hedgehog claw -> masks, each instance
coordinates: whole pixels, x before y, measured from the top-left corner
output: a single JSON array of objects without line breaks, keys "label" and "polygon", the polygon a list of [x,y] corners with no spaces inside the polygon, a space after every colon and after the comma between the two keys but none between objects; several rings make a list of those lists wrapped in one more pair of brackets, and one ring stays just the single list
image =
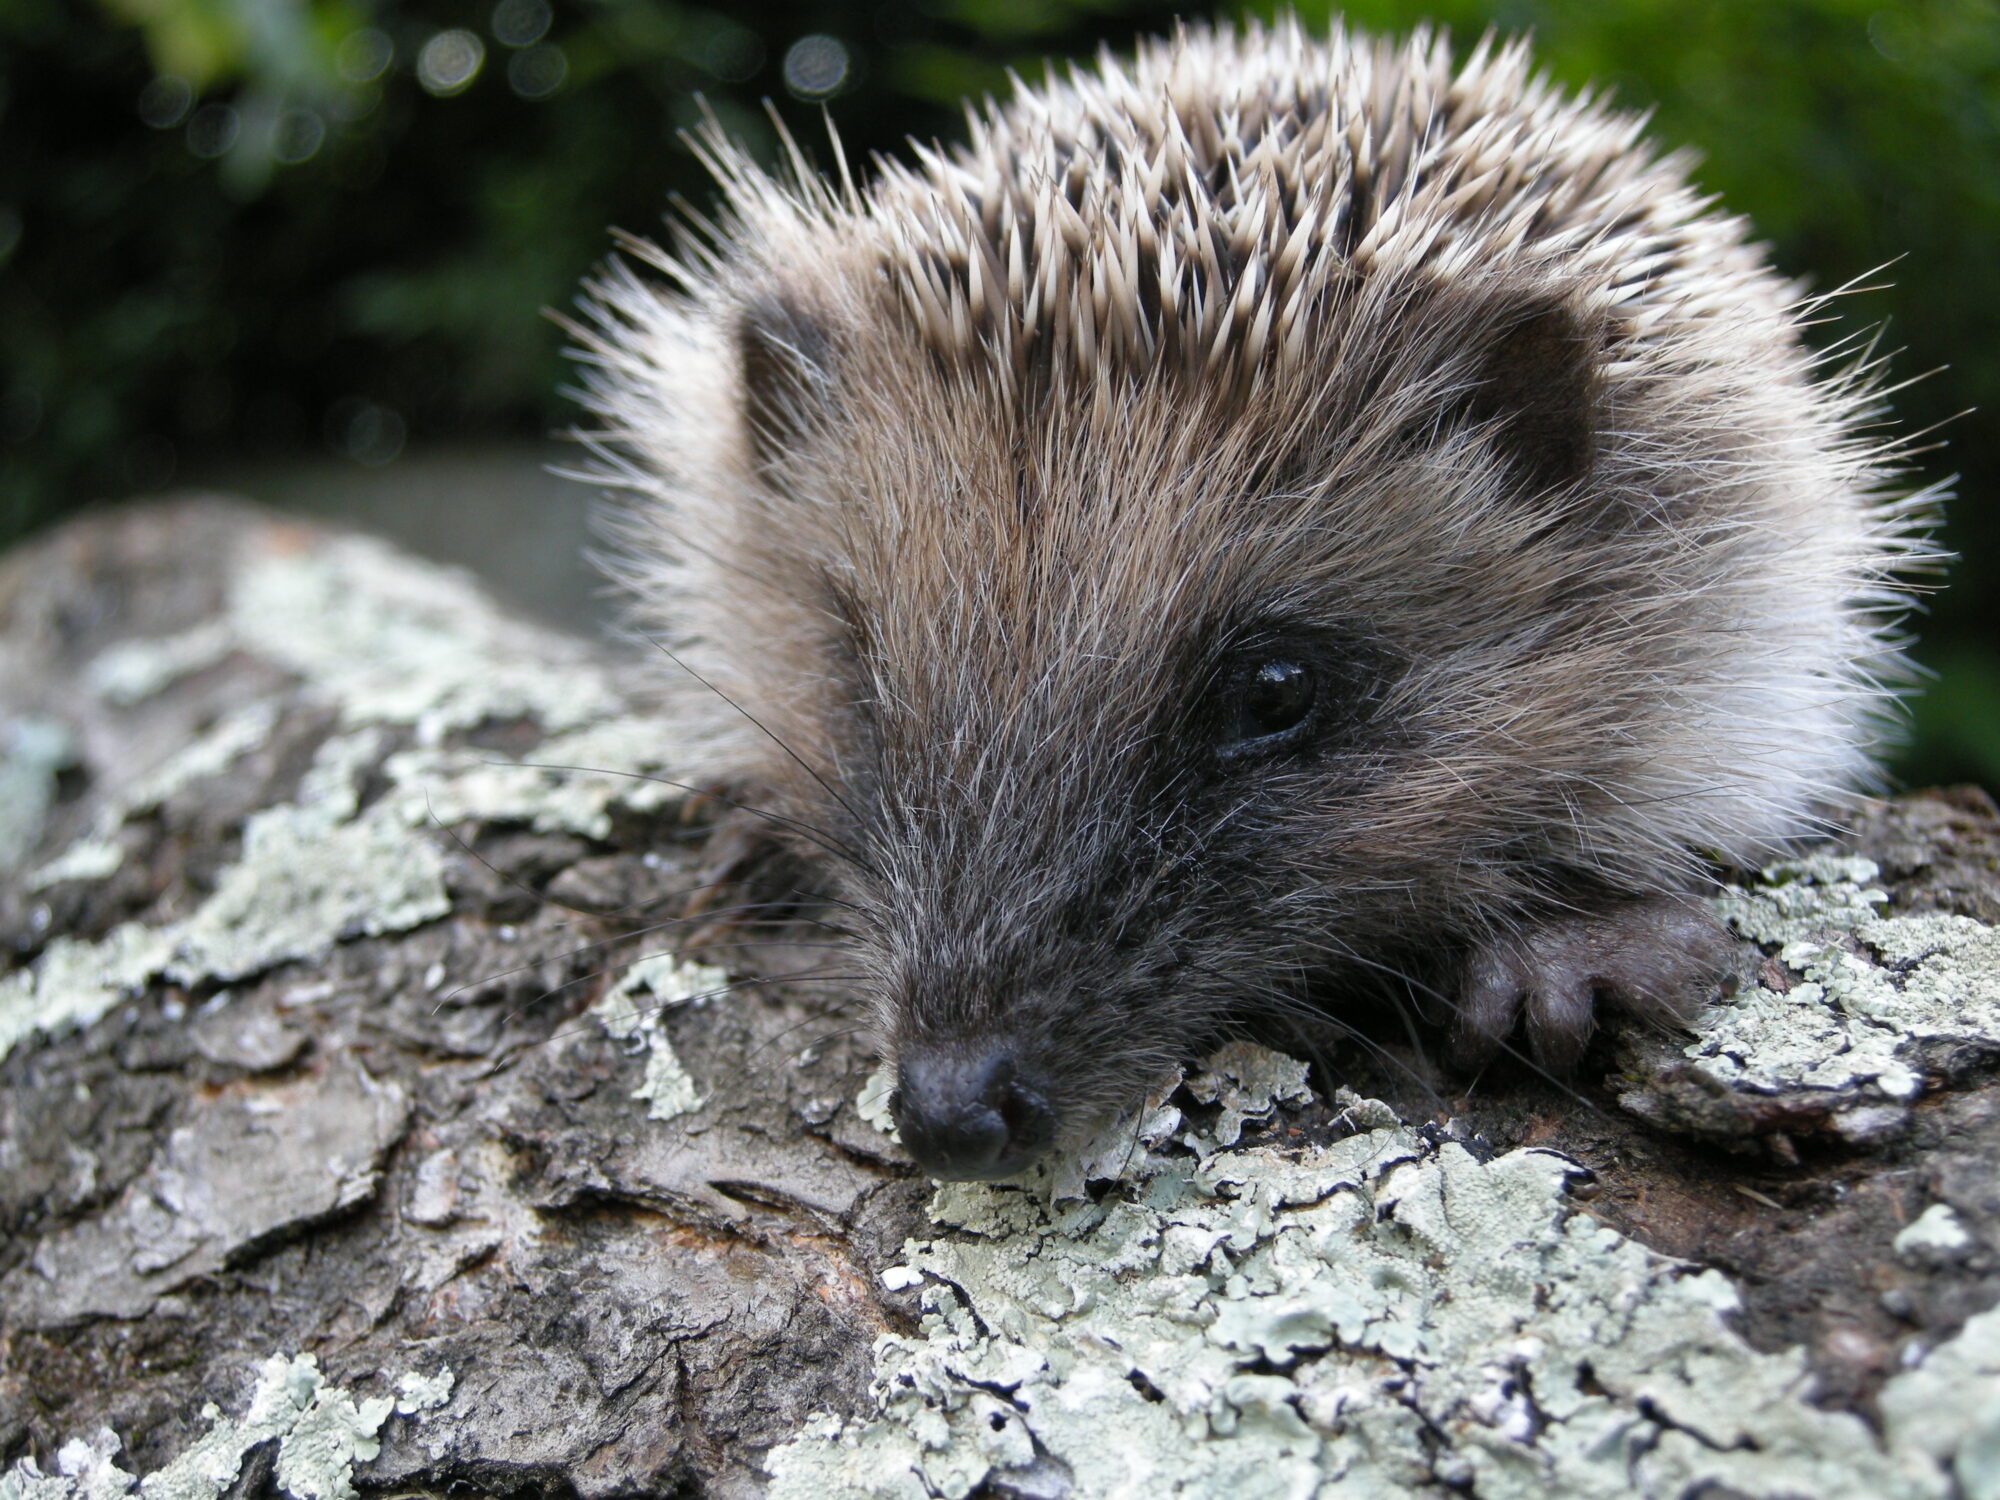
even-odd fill
[{"label": "hedgehog claw", "polygon": [[1731,939],[1703,903],[1687,897],[1658,897],[1624,904],[1598,914],[1557,917],[1532,924],[1475,948],[1465,969],[1451,1042],[1453,1061],[1465,1068],[1485,1063],[1505,1048],[1517,1027],[1525,1034],[1526,1050],[1537,1067],[1555,1074],[1574,1070],[1591,1039],[1600,1002],[1636,1016],[1682,1022],[1729,969]]}]

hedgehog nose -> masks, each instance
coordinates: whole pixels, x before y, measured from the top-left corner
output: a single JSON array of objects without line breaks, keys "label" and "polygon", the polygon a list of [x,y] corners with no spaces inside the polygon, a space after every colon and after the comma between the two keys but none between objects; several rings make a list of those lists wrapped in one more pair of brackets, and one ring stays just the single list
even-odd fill
[{"label": "hedgehog nose", "polygon": [[889,1104],[905,1148],[927,1174],[940,1180],[989,1180],[1018,1173],[1046,1151],[1055,1135],[1055,1114],[1046,1101],[1046,1085],[1003,1050],[981,1054],[905,1053],[899,1065],[898,1087]]}]

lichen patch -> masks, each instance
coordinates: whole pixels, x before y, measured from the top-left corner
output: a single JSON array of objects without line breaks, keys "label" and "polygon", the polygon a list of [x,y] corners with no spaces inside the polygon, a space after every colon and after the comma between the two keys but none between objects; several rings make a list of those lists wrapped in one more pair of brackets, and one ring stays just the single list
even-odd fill
[{"label": "lichen patch", "polygon": [[1965,1500],[2000,1500],[2000,1308],[1970,1318],[1959,1335],[1930,1352],[1916,1367],[1894,1378],[1881,1395],[1880,1408],[1891,1448],[1915,1455],[1951,1472]]},{"label": "lichen patch", "polygon": [[407,930],[448,913],[451,904],[443,883],[443,859],[433,843],[411,838],[407,829],[381,816],[328,826],[308,811],[286,805],[255,815],[246,829],[242,859],[229,869],[208,902],[173,932],[173,958],[164,971],[184,983],[241,979],[287,961],[317,958],[341,939]]},{"label": "lichen patch", "polygon": [[[448,913],[443,827],[493,823],[606,839],[617,811],[656,813],[684,795],[658,775],[674,753],[674,737],[660,722],[627,712],[603,665],[585,649],[505,618],[462,576],[408,559],[374,539],[332,536],[310,545],[248,547],[233,563],[226,614],[179,637],[114,644],[94,657],[84,676],[107,705],[131,705],[235,653],[259,659],[305,682],[293,700],[333,710],[334,732],[321,741],[292,798],[263,807],[245,821],[239,858],[220,872],[212,893],[177,923],[155,927],[127,923],[92,944],[58,940],[30,968],[0,980],[0,1057],[29,1033],[89,1024],[160,977],[194,988],[237,982],[284,963],[316,961],[342,941],[409,930]],[[199,780],[224,775],[272,741],[284,722],[278,699],[257,699],[238,705],[100,807],[87,831],[30,875],[29,888],[110,878],[121,866],[120,830]],[[44,733],[0,764],[0,789],[9,774],[46,792],[63,746]],[[513,754],[452,741],[496,725],[519,725],[533,749]],[[0,825],[0,845],[24,856],[40,828],[42,803],[23,799],[22,833]],[[693,1097],[665,1074],[653,1081],[659,1099]]]},{"label": "lichen patch", "polygon": [[34,966],[0,979],[0,1057],[27,1035],[91,1024],[160,976],[188,985],[239,980],[288,961],[313,961],[343,939],[406,930],[449,912],[441,856],[432,841],[416,838],[395,819],[374,814],[351,822],[331,821],[315,809],[286,803],[256,814],[246,826],[242,858],[225,871],[211,896],[184,920],[157,928],[126,922],[99,941],[54,940]]},{"label": "lichen patch", "polygon": [[1751,1135],[1769,1128],[1825,1128],[1855,1143],[1880,1139],[1902,1128],[1929,1072],[1959,1068],[1967,1059],[2000,1055],[2000,930],[1967,916],[1945,913],[1886,915],[1875,864],[1862,857],[1822,855],[1772,866],[1758,882],[1724,891],[1717,910],[1738,933],[1763,945],[1772,956],[1757,979],[1706,1008],[1693,1022],[1694,1037],[1672,1059],[1638,1065],[1639,1085],[1620,1096],[1627,1108],[1661,1126],[1709,1136]]},{"label": "lichen patch", "polygon": [[1192,1097],[1202,1104],[1220,1104],[1220,1111],[1212,1133],[1204,1142],[1211,1151],[1236,1145],[1246,1124],[1266,1122],[1280,1102],[1301,1102],[1311,1097],[1307,1065],[1274,1050],[1246,1042],[1226,1044],[1211,1056],[1204,1070],[1187,1081]]},{"label": "lichen patch", "polygon": [[0,722],[0,876],[11,875],[28,855],[41,834],[43,821],[56,796],[58,775],[77,760],[75,738],[65,726],[46,718],[24,718]]},{"label": "lichen patch", "polygon": [[326,539],[307,549],[273,549],[254,556],[237,571],[230,592],[227,615],[236,641],[306,680],[346,707],[351,722],[413,724],[420,743],[439,743],[447,733],[489,722],[529,716],[553,733],[617,715],[623,706],[600,665],[581,644],[569,647],[500,613],[464,574],[412,559],[373,537],[345,536]]},{"label": "lichen patch", "polygon": [[49,944],[34,967],[0,978],[0,1057],[20,1041],[38,1031],[53,1033],[93,1023],[140,990],[167,962],[173,946],[168,932],[127,923],[96,943],[58,937]]},{"label": "lichen patch", "polygon": [[1101,1203],[1055,1203],[1020,1185],[951,1185],[933,1199],[937,1236],[908,1242],[898,1284],[922,1278],[920,1329],[878,1339],[872,1413],[855,1421],[820,1420],[770,1456],[774,1498],[968,1495],[982,1485],[1084,1496],[1448,1496],[1679,1496],[1707,1487],[1889,1500],[1947,1495],[1952,1464],[1983,1441],[1979,1422],[1879,1439],[1856,1417],[1813,1407],[1801,1354],[1755,1352],[1728,1325],[1738,1299],[1725,1278],[1655,1254],[1570,1206],[1563,1189],[1576,1166],[1554,1153],[1525,1149],[1482,1163],[1461,1146],[1400,1127],[1370,1129],[1301,1152],[1252,1147],[1207,1158],[1144,1152],[1132,1177]]},{"label": "lichen patch", "polygon": [[648,1118],[664,1122],[698,1109],[703,1102],[697,1086],[671,1045],[663,1024],[665,1010],[684,1004],[698,1004],[729,989],[727,977],[722,970],[662,955],[640,960],[627,968],[619,980],[591,1010],[609,1035],[626,1043],[644,1056],[644,1075],[631,1097],[648,1103]]},{"label": "lichen patch", "polygon": [[408,1373],[398,1381],[398,1396],[355,1399],[346,1391],[326,1383],[314,1355],[273,1355],[262,1363],[246,1409],[240,1417],[227,1417],[213,1402],[203,1409],[210,1429],[171,1463],[142,1479],[116,1465],[121,1440],[108,1429],[64,1445],[57,1454],[55,1474],[44,1474],[30,1457],[0,1473],[0,1500],[113,1500],[136,1493],[145,1500],[215,1500],[231,1489],[251,1448],[276,1441],[276,1485],[298,1500],[354,1500],[353,1466],[380,1453],[378,1434],[392,1411],[413,1418],[445,1405],[455,1382],[448,1366],[429,1377]]}]

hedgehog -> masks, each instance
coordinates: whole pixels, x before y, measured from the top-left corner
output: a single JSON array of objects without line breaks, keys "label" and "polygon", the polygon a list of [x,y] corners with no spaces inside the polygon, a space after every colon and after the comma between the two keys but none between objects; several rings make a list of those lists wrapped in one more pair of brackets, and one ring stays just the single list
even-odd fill
[{"label": "hedgehog", "polygon": [[1897,496],[1871,352],[1812,353],[1800,329],[1817,306],[1644,135],[1644,121],[1536,73],[1524,44],[1486,38],[1458,65],[1442,33],[1389,39],[1282,24],[1188,30],[970,110],[967,143],[883,161],[859,184],[835,141],[827,176],[786,136],[786,170],[767,173],[712,126],[695,142],[722,186],[719,218],[683,228],[671,252],[633,239],[588,288],[579,340],[592,443],[619,506],[617,571],[642,630],[684,669],[667,691],[689,768],[810,869],[839,921],[895,1087],[890,1109],[914,1162],[937,1179],[994,1179],[1069,1146],[1219,1039],[1314,1018],[1336,1029],[1388,995],[1438,1026],[1461,1066],[1510,1051],[1553,1073],[1575,1068],[1604,1010],[1671,1019],[1716,984],[1730,949],[1702,897],[1722,868],[1755,866],[1827,833],[1866,789],[1906,671],[1898,627],[1929,525],[1931,496]]}]

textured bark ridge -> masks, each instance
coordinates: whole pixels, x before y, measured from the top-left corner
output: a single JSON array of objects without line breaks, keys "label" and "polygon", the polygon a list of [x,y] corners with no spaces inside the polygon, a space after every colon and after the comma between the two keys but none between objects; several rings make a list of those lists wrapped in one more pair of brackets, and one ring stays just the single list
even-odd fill
[{"label": "textured bark ridge", "polygon": [[1719,906],[1743,939],[1739,981],[1682,1035],[1612,1033],[1571,1090],[1523,1075],[1447,1083],[1418,1056],[1338,1048],[1311,1068],[1244,1042],[1207,1061],[1085,1156],[1018,1182],[934,1191],[903,1164],[820,929],[729,927],[691,964],[671,957],[687,893],[713,874],[675,771],[677,725],[648,717],[607,656],[504,619],[463,580],[372,543],[285,524],[223,501],[193,501],[99,515],[0,561],[0,1496],[455,1493],[1097,1496],[1126,1494],[2000,1496],[2000,817],[1978,792],[1918,794],[1873,814],[1852,845],[1743,882]]}]

